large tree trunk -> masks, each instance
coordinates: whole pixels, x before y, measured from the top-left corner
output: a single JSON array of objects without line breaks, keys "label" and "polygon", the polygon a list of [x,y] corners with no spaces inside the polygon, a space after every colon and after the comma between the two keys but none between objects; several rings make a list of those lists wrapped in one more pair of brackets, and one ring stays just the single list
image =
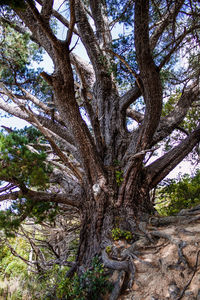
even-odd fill
[{"label": "large tree trunk", "polygon": [[[89,266],[92,260],[95,255],[100,255],[105,248],[113,243],[112,233],[112,229],[117,228],[123,230],[130,231],[133,235],[140,222],[147,221],[154,212],[153,204],[151,202],[149,192],[149,188],[145,184],[141,185],[139,182],[135,183],[129,187],[129,196],[132,195],[127,202],[125,198],[120,205],[116,205],[118,201],[114,201],[114,198],[102,192],[98,199],[87,199],[81,210],[82,216],[82,227],[80,235],[80,244],[78,254],[78,261],[79,265]],[[117,192],[120,192],[118,187],[115,195],[116,199]],[[128,193],[128,187],[125,192]]]}]

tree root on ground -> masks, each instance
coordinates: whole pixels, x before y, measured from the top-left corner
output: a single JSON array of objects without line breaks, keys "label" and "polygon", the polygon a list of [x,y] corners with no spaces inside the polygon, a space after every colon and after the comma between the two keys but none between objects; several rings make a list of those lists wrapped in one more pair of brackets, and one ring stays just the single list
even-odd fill
[{"label": "tree root on ground", "polygon": [[[142,264],[145,271],[148,272],[146,278],[151,278],[151,270],[155,270],[155,277],[159,275],[157,283],[162,276],[166,276],[166,285],[164,287],[167,296],[163,297],[158,294],[157,297],[153,295],[149,298],[143,295],[141,299],[173,299],[178,300],[183,299],[195,299],[200,293],[200,288],[193,297],[193,290],[188,290],[199,268],[199,260],[200,250],[197,248],[200,244],[200,205],[190,210],[181,211],[178,216],[174,216],[161,218],[151,218],[149,223],[141,222],[138,228],[140,234],[136,235],[139,238],[131,244],[123,246],[118,246],[118,251],[112,251],[118,253],[118,257],[112,256],[112,252],[107,254],[105,250],[102,251],[102,259],[106,268],[118,271],[118,277],[115,282],[113,290],[110,296],[109,300],[126,299],[133,299],[120,297],[120,293],[125,290],[133,293],[132,288],[135,282],[139,282],[141,278],[137,276],[138,271],[137,268],[141,269]],[[165,257],[167,254],[163,256],[165,249],[169,252],[173,248],[171,260],[166,261]],[[196,262],[191,262],[192,257],[189,251],[194,251],[191,253],[196,253]],[[136,289],[133,295],[135,300],[140,299],[134,296],[140,294]],[[194,231],[190,223],[196,223],[196,228],[199,229]],[[155,256],[155,260],[148,261],[148,254],[151,258]],[[117,243],[113,242],[113,248],[117,247]],[[194,232],[198,237],[196,240],[194,236]],[[180,278],[182,278],[182,283],[180,284]],[[151,251],[156,248],[156,252]],[[141,274],[146,273],[143,270]],[[171,275],[171,282],[169,279]],[[187,279],[190,277],[189,282]],[[163,279],[163,285],[165,283]],[[142,231],[143,237],[141,235]],[[199,276],[200,279],[200,271]]]}]

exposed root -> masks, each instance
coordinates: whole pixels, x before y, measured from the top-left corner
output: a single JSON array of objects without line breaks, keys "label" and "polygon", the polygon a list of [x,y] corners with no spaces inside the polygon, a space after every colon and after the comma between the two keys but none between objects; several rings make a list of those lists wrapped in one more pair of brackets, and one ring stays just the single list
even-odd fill
[{"label": "exposed root", "polygon": [[[151,217],[149,220],[149,224],[150,224],[157,227],[160,226],[164,226],[172,224],[189,224],[196,221],[200,220],[200,205],[197,206],[191,209],[185,209],[180,211],[176,216],[162,217]],[[190,216],[195,216],[193,217]]]},{"label": "exposed root", "polygon": [[[160,218],[151,218],[151,223],[140,222],[138,228],[135,234],[137,240],[130,244],[125,241],[113,242],[112,249],[108,256],[105,250],[102,253],[102,257],[105,267],[118,271],[118,277],[114,285],[114,289],[110,296],[109,300],[126,299],[173,299],[178,300],[183,299],[195,299],[200,293],[200,289],[194,291],[194,281],[198,281],[200,277],[199,262],[200,250],[197,252],[200,242],[200,205],[190,210],[186,210],[182,211],[176,216]],[[161,283],[163,287],[158,294],[156,290]],[[119,296],[122,291],[126,293],[125,298]],[[194,253],[197,253],[196,258],[196,264],[193,260]],[[188,224],[195,222],[196,227]],[[130,298],[126,295],[131,295]],[[189,278],[189,281],[185,281]]]},{"label": "exposed root", "polygon": [[129,270],[129,266],[128,261],[119,261],[110,259],[107,254],[105,250],[103,250],[102,253],[102,257],[103,263],[105,267],[110,269],[115,270],[121,271],[122,270],[128,272]]},{"label": "exposed root", "polygon": [[121,292],[122,287],[125,279],[126,273],[125,271],[120,271],[118,277],[117,281],[115,282],[113,290],[109,298],[109,300],[117,300]]},{"label": "exposed root", "polygon": [[133,284],[133,282],[135,277],[136,269],[135,265],[132,259],[132,257],[129,257],[129,265],[130,275],[129,280],[128,287],[130,290]]},{"label": "exposed root", "polygon": [[136,255],[132,253],[130,255],[132,258],[137,260],[148,267],[153,268],[155,268],[155,266],[148,262],[141,259]]},{"label": "exposed root", "polygon": [[136,269],[131,256],[129,255],[125,255],[127,256],[122,258],[127,260],[125,260],[120,261],[111,259],[110,259],[107,254],[105,250],[102,253],[102,259],[105,267],[111,269],[120,271],[119,274],[117,281],[115,282],[113,291],[110,296],[109,300],[117,300],[119,296],[123,286],[126,274],[127,276],[128,274],[128,282],[127,286],[130,290],[132,287],[135,275]]},{"label": "exposed root", "polygon": [[190,279],[182,291],[180,296],[177,300],[183,299],[181,298],[183,297],[186,290],[187,290],[191,283],[197,271],[199,257],[200,251],[200,249],[197,253],[195,267],[194,265],[194,270],[192,275]]},{"label": "exposed root", "polygon": [[140,222],[138,225],[138,227],[144,234],[147,239],[152,243],[154,242],[151,236],[151,235],[147,230],[147,223],[145,222]]},{"label": "exposed root", "polygon": [[190,269],[191,268],[184,254],[183,253],[182,249],[185,247],[186,247],[187,243],[183,241],[180,241],[179,245],[178,243],[178,253],[179,259],[178,264],[182,263],[187,267]]}]

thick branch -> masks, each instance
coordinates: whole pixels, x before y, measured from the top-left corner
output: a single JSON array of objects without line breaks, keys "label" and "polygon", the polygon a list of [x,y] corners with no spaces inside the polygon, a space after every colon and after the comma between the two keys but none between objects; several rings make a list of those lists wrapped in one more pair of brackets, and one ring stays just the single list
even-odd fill
[{"label": "thick branch", "polygon": [[[17,103],[17,106],[8,104],[3,101],[4,100],[0,98],[0,108],[6,112],[26,121],[30,123],[34,126],[36,126],[35,122],[30,118],[29,114],[21,108],[25,106],[17,100],[20,100],[14,95],[13,95],[11,91],[8,90],[6,86],[2,83],[0,83],[0,87],[2,88],[4,94],[5,94],[12,100],[14,100],[14,103]],[[34,113],[34,115],[42,125],[57,135],[68,142],[72,146],[71,149],[74,154],[76,151],[75,146],[73,150],[74,140],[72,134],[70,134],[67,128],[55,122],[44,116],[40,115],[35,115]]]},{"label": "thick branch", "polygon": [[95,76],[93,68],[91,65],[91,64],[84,60],[76,54],[72,53],[70,53],[70,58],[71,62],[75,67],[77,71],[77,73],[81,75],[81,77],[84,77],[84,87],[86,87],[91,90],[95,82]]},{"label": "thick branch", "polygon": [[74,4],[75,6],[74,0],[70,0],[70,17],[69,28],[67,34],[67,44],[69,48],[69,44],[70,45],[73,33],[73,31],[75,24],[75,9]]},{"label": "thick branch", "polygon": [[[54,40],[54,44],[55,43],[57,39],[56,38],[49,27],[45,27],[45,22],[41,27],[41,24],[43,21],[39,13],[33,4],[32,4],[35,15],[32,12],[30,8],[26,8],[26,10],[17,10],[16,13],[30,30],[32,33],[31,39],[35,41],[40,45],[45,49],[52,59],[54,58],[54,54],[52,46],[52,41],[50,40]],[[48,35],[45,33],[44,32],[48,30]],[[49,36],[51,38],[47,38],[49,34]]]},{"label": "thick branch", "polygon": [[[69,28],[70,26],[70,22],[62,15],[57,11],[53,9],[52,10],[52,16],[53,16],[62,23],[65,27]],[[79,35],[78,31],[74,28],[73,27],[73,31],[76,35],[80,36]],[[37,0],[37,1],[41,6],[43,3],[43,1],[41,0]]]},{"label": "thick branch", "polygon": [[54,0],[43,0],[43,3],[41,12],[41,16],[46,19],[44,20],[48,22],[49,22],[52,12],[53,8],[53,4]]},{"label": "thick branch", "polygon": [[75,207],[80,207],[81,203],[81,197],[78,197],[81,195],[77,195],[63,194],[48,193],[42,192],[38,192],[30,190],[28,190],[26,194],[24,196],[31,199],[32,200],[38,202],[43,202],[41,201],[48,202],[61,203]]},{"label": "thick branch", "polygon": [[198,81],[191,84],[188,88],[184,90],[177,104],[174,109],[170,114],[165,117],[161,118],[161,121],[156,132],[152,141],[152,145],[154,145],[169,135],[174,129],[178,127],[181,122],[182,122],[188,111],[192,103],[198,99],[200,93],[200,89]]},{"label": "thick branch", "polygon": [[67,194],[63,193],[62,194],[54,193],[38,192],[28,189],[27,188],[25,193],[24,193],[20,191],[13,192],[1,195],[0,196],[0,201],[11,200],[16,200],[20,197],[24,197],[32,200],[35,202],[49,202],[60,203],[68,205],[75,207],[80,207],[81,204],[80,199],[81,199],[80,195]]},{"label": "thick branch", "polygon": [[129,105],[130,105],[136,101],[142,94],[142,92],[137,84],[135,84],[135,86],[123,95],[120,99],[120,111],[125,112]]},{"label": "thick branch", "polygon": [[[43,35],[46,35],[50,42],[56,47],[58,42],[57,38],[56,37],[53,33],[50,27],[49,22],[50,15],[52,10],[53,0],[45,1],[44,6],[44,10],[42,9],[41,15],[39,12],[36,7],[32,1],[33,0],[27,0],[29,6],[31,11],[37,22],[38,27],[43,31]],[[42,15],[42,13],[43,11],[44,15]]]},{"label": "thick branch", "polygon": [[7,193],[0,195],[0,203],[1,201],[10,200],[14,200],[18,199],[19,195],[19,192],[10,192],[12,193]]},{"label": "thick branch", "polygon": [[[35,96],[30,93],[23,88],[21,87],[19,87],[23,93],[24,95],[25,96],[21,99],[25,99],[29,100],[37,106],[43,110],[43,112],[51,116],[52,114],[52,109],[41,101]],[[58,113],[54,113],[54,117],[53,115],[54,120],[59,121],[57,122],[63,123],[63,122]]]},{"label": "thick branch", "polygon": [[129,107],[126,111],[126,115],[134,120],[139,123],[141,123],[143,121],[144,117],[145,116],[141,113],[137,111],[130,108]]},{"label": "thick branch", "polygon": [[1,109],[6,112],[14,116],[24,120],[28,122],[30,122],[30,117],[25,113],[16,105],[11,105],[4,102],[3,99],[0,98],[0,109]]},{"label": "thick branch", "polygon": [[145,0],[140,0],[135,2],[135,43],[136,53],[138,64],[140,71],[140,77],[142,81],[143,87],[143,94],[146,107],[143,125],[142,124],[137,143],[140,148],[144,149],[150,142],[154,133],[157,128],[160,119],[162,108],[162,87],[160,78],[159,74],[152,57],[150,48],[149,35],[149,1]]},{"label": "thick branch", "polygon": [[146,167],[147,176],[148,180],[149,183],[152,188],[156,186],[160,181],[170,173],[170,171],[174,169],[191,151],[198,142],[200,142],[200,123],[199,125],[194,132],[192,132],[187,138],[183,140],[180,144],[169,151],[167,153],[157,160],[150,165]]},{"label": "thick branch", "polygon": [[103,55],[101,51],[96,38],[94,34],[93,30],[87,18],[86,12],[83,3],[79,0],[75,0],[75,8],[76,20],[79,31],[81,38],[82,41],[86,49],[88,55],[90,59],[95,70],[95,73],[98,73],[101,69],[102,71],[102,65],[103,67],[100,57],[104,56]]},{"label": "thick branch", "polygon": [[106,7],[105,2],[100,0],[90,0],[90,4],[92,15],[95,23],[96,31],[97,29],[96,33],[97,37],[100,42],[101,45],[105,46],[110,47],[112,39],[108,21],[106,14],[107,14],[106,9],[107,11]]}]

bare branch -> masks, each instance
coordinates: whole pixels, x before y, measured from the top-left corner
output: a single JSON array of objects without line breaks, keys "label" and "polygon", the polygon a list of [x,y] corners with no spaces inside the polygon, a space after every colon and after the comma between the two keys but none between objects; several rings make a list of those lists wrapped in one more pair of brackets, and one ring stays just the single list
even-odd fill
[{"label": "bare branch", "polygon": [[[56,47],[57,47],[58,41],[56,37],[53,33],[49,25],[39,12],[34,4],[31,0],[27,0],[27,2],[32,12],[32,13],[36,20],[38,25],[42,30],[43,32],[48,38],[52,44]],[[44,8],[45,6],[45,8],[43,12],[48,13],[47,18],[48,20],[50,16],[49,13],[51,13],[52,5],[53,5],[53,1],[51,0],[50,1],[46,1]]]},{"label": "bare branch", "polygon": [[89,0],[92,13],[92,16],[94,20],[96,29],[96,34],[101,46],[102,45],[110,48],[112,39],[108,21],[107,17],[107,13],[106,2],[105,2],[98,0]]},{"label": "bare branch", "polygon": [[[57,11],[53,9],[52,10],[52,16],[53,16],[62,23],[65,27],[69,28],[70,24],[70,22],[62,15]],[[76,35],[80,36],[79,35],[78,31],[74,28],[73,27],[73,31]],[[43,4],[43,1],[39,0],[36,1],[41,5]]]},{"label": "bare branch", "polygon": [[122,11],[119,17],[113,20],[109,25],[110,27],[114,27],[115,24],[119,21],[120,21],[120,20],[122,17],[126,12],[130,5],[133,1],[134,0],[131,0],[127,1],[127,2],[122,10]]},{"label": "bare branch", "polygon": [[68,45],[70,45],[73,33],[73,31],[75,24],[75,20],[76,22],[75,17],[75,4],[74,0],[70,0],[70,19],[69,28],[67,34],[67,39],[66,39],[68,47],[70,46]]},{"label": "bare branch", "polygon": [[19,258],[28,265],[31,266],[36,264],[37,263],[33,261],[31,262],[23,257],[17,253],[15,249],[7,242],[9,241],[6,241],[6,244],[7,246],[10,250],[13,255]]},{"label": "bare branch", "polygon": [[149,184],[150,184],[151,188],[155,187],[162,179],[168,175],[170,171],[174,169],[188,154],[200,140],[200,123],[199,126],[185,139],[177,146],[172,149],[160,158],[158,159],[150,165],[146,167],[147,176]]},{"label": "bare branch", "polygon": [[[55,10],[53,10],[52,15],[58,19],[62,24],[68,28],[70,27],[70,22],[66,19],[60,14]],[[79,35],[79,34],[77,30],[75,30],[77,29],[73,27],[73,31],[78,37]]]},{"label": "bare branch", "polygon": [[188,36],[188,34],[193,32],[195,28],[196,27],[192,27],[187,30],[185,29],[183,33],[177,37],[175,42],[173,41],[169,46],[168,44],[166,48],[167,48],[171,45],[173,44],[173,46],[169,51],[164,57],[160,63],[159,67],[160,71],[166,63],[168,63],[171,57],[175,52],[176,51],[181,47],[181,43],[183,42],[184,38]]},{"label": "bare branch", "polygon": [[135,3],[135,43],[136,53],[138,64],[140,71],[140,77],[142,81],[143,85],[143,94],[146,107],[143,125],[141,127],[137,143],[143,149],[149,144],[156,129],[160,120],[161,113],[162,109],[162,87],[160,77],[157,69],[152,57],[150,48],[148,23],[149,17],[149,1],[145,0],[140,0]]},{"label": "bare branch", "polygon": [[52,13],[54,0],[43,0],[42,10],[41,11],[41,16],[46,20],[44,21],[49,22],[49,20],[51,16]]},{"label": "bare branch", "polygon": [[[11,105],[4,102],[3,99],[0,99],[0,108],[9,113],[32,124],[34,126],[36,126],[36,123],[31,119],[29,114],[24,109],[24,104],[20,102],[18,98],[10,91],[7,88],[2,82],[0,82],[0,86],[3,91],[3,93],[7,95],[17,106]],[[34,114],[34,115],[42,125],[57,135],[62,138],[67,142],[71,144],[72,144],[70,148],[74,154],[76,151],[75,147],[73,148],[74,143],[74,139],[72,135],[68,132],[67,128],[60,125],[60,124],[56,123],[45,116],[39,115]],[[27,93],[27,96],[31,98],[33,102],[38,103],[37,99],[36,98],[32,98],[32,95],[23,89],[23,91]],[[39,104],[43,106],[45,104],[39,103]]]},{"label": "bare branch", "polygon": [[6,112],[13,115],[14,116],[24,120],[28,122],[30,122],[31,121],[29,116],[25,113],[18,107],[15,104],[15,106],[8,104],[3,101],[4,100],[0,98],[0,109],[1,109]]},{"label": "bare branch", "polygon": [[29,198],[34,201],[39,202],[48,202],[61,203],[75,207],[80,207],[81,203],[81,199],[80,195],[73,195],[61,193],[54,193],[38,192],[31,190],[27,190],[27,192],[24,196]]},{"label": "bare branch", "polygon": [[137,84],[141,91],[142,91],[139,81],[139,77],[138,75],[131,67],[122,56],[114,52],[113,50],[106,48],[105,51],[106,51],[117,57],[126,67],[133,76],[135,77],[136,81]]},{"label": "bare branch", "polygon": [[[22,92],[23,92],[24,96],[25,99],[29,100],[43,110],[44,112],[45,113],[51,116],[52,112],[52,109],[41,101],[35,96],[33,95],[22,87],[19,87]],[[63,122],[58,113],[54,113],[54,120],[57,121],[63,125],[64,125]]]},{"label": "bare branch", "polygon": [[143,121],[144,117],[145,116],[141,113],[137,111],[130,108],[129,107],[126,111],[126,115],[134,120],[139,123],[141,123]]},{"label": "bare branch", "polygon": [[184,89],[180,98],[177,104],[174,109],[171,113],[165,117],[161,118],[161,120],[152,142],[153,145],[162,140],[171,133],[174,129],[178,127],[181,122],[182,122],[188,111],[192,103],[198,99],[199,98],[200,90],[199,81],[192,83],[189,87]]},{"label": "bare branch", "polygon": [[130,104],[134,103],[142,94],[141,90],[140,89],[136,83],[135,86],[123,95],[120,99],[120,111],[125,112],[123,111],[127,111],[126,110]]},{"label": "bare branch", "polygon": [[75,8],[76,20],[79,31],[81,38],[82,41],[87,51],[87,53],[90,59],[95,70],[95,73],[97,73],[101,70],[103,66],[101,61],[99,58],[103,55],[92,28],[87,18],[87,17],[83,3],[79,0],[75,0]]},{"label": "bare branch", "polygon": [[79,194],[74,195],[74,194],[66,193],[68,194],[62,193],[56,193],[50,192],[52,193],[43,192],[39,192],[28,189],[27,188],[25,194],[21,191],[12,192],[0,195],[0,201],[11,200],[16,200],[20,198],[18,197],[22,197],[30,199],[34,201],[35,202],[49,202],[60,203],[76,207],[79,207],[81,203],[80,200],[81,199]]},{"label": "bare branch", "polygon": [[1,201],[10,200],[17,200],[19,196],[19,192],[13,192],[11,193],[7,193],[0,195],[0,203]]},{"label": "bare branch", "polygon": [[32,113],[31,116],[36,124],[38,128],[43,134],[49,142],[51,146],[54,151],[60,158],[64,163],[73,173],[81,182],[82,180],[82,175],[80,172],[73,164],[63,152],[56,144],[51,136],[48,131],[44,129],[40,123],[35,117]]}]

